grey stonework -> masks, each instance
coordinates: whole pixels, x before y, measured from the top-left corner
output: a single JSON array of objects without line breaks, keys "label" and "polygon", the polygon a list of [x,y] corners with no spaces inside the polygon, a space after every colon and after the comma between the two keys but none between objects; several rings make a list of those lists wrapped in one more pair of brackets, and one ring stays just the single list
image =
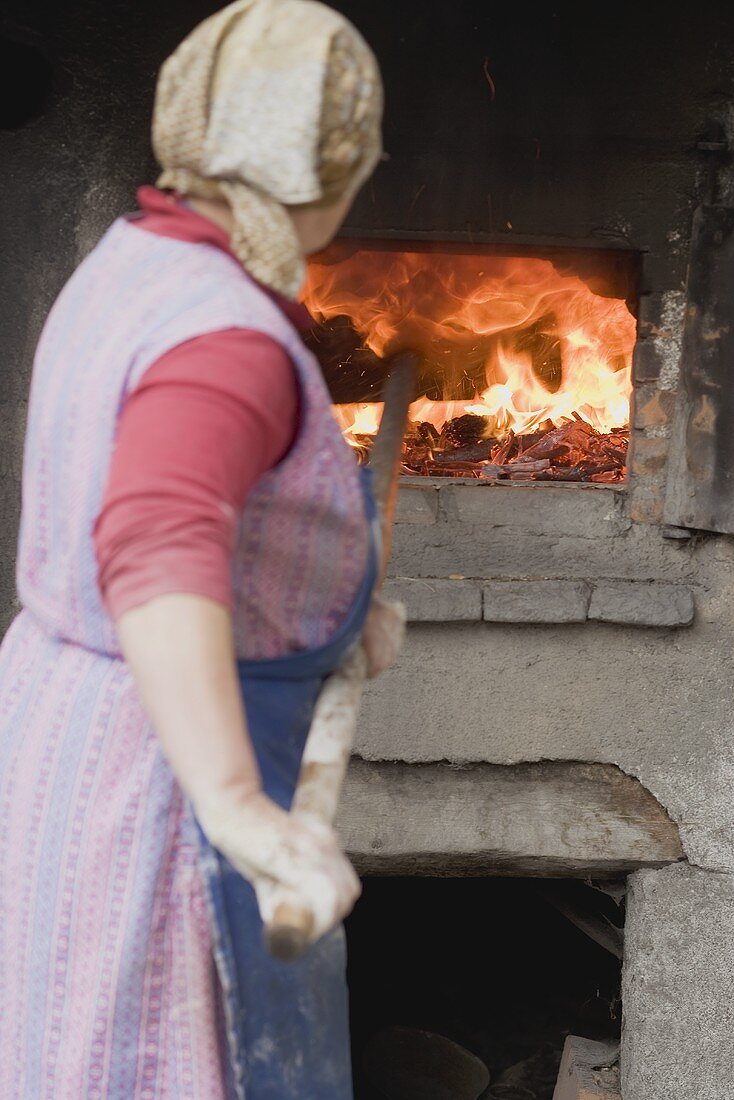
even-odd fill
[{"label": "grey stonework", "polygon": [[395,578],[386,582],[383,593],[389,598],[405,603],[409,622],[417,622],[479,621],[482,617],[482,591],[478,584],[472,581],[444,579],[433,579]]},{"label": "grey stonework", "polygon": [[729,1100],[734,1096],[734,998],[731,993],[734,969],[734,876],[709,872],[681,864],[658,870],[642,870],[631,876],[626,925],[623,985],[624,1022],[622,1050],[622,1094],[625,1100]]},{"label": "grey stonework", "polygon": [[631,526],[624,513],[624,495],[613,489],[601,489],[597,486],[537,483],[516,484],[500,483],[485,485],[475,482],[465,484],[449,482],[439,486],[439,518],[465,525],[471,525],[528,536],[576,538],[606,538],[624,533]]},{"label": "grey stonework", "polygon": [[689,625],[694,619],[694,600],[691,590],[682,586],[627,582],[611,582],[594,586],[589,609],[589,618],[603,622],[645,626],[671,627]]},{"label": "grey stonework", "polygon": [[594,589],[589,613],[601,614],[621,592],[626,593],[624,614],[634,621],[677,624],[642,627],[596,621],[551,623],[477,622],[472,598],[470,621],[425,621],[439,600],[427,598],[395,668],[369,687],[358,730],[357,751],[365,760],[504,764],[548,760],[611,763],[639,779],[678,823],[687,859],[706,868],[734,871],[734,735],[731,700],[734,666],[731,625],[734,621],[734,540],[721,536],[684,540],[665,539],[661,528],[629,521],[624,493],[597,488],[412,484],[401,487],[400,498],[425,497],[432,524],[396,523],[392,571],[411,600],[418,580],[442,590],[442,617],[447,620],[446,593],[466,593],[465,584],[484,588],[486,609],[505,583],[526,609],[528,590],[555,602],[558,592],[579,594],[587,583]]},{"label": "grey stonework", "polygon": [[436,523],[438,512],[438,488],[427,491],[421,487],[408,487],[402,488],[397,501],[395,517],[396,521],[402,524],[430,525]]},{"label": "grey stonework", "polygon": [[472,622],[480,620],[499,623],[536,623],[557,624],[596,621],[643,627],[681,627],[690,625],[694,617],[694,593],[688,586],[629,581],[606,582],[551,580],[504,580],[485,583],[460,577],[448,578],[393,577],[385,584],[385,596],[405,603],[408,622]]},{"label": "grey stonework", "polygon": [[553,581],[502,582],[483,584],[483,617],[486,621],[499,622],[555,623],[582,622],[587,618],[591,595],[591,585],[582,581]]}]

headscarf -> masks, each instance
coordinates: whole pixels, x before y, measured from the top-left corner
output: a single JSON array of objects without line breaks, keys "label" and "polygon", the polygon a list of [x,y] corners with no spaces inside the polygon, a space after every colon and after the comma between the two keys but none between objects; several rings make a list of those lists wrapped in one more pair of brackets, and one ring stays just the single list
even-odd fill
[{"label": "headscarf", "polygon": [[153,146],[163,170],[157,185],[197,197],[226,200],[235,218],[231,249],[254,278],[291,299],[296,296],[306,273],[301,246],[285,206],[300,204],[327,205],[355,193],[375,167],[381,153],[382,84],[376,59],[360,35],[343,16],[315,0],[238,0],[198,25],[164,64],[158,80],[153,122]]}]

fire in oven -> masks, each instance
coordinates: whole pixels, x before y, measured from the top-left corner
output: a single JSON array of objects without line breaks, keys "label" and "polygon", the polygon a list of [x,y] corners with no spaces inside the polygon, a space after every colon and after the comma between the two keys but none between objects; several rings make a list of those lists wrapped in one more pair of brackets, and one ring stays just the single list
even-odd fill
[{"label": "fire in oven", "polygon": [[402,456],[403,475],[511,481],[619,483],[625,480],[632,384],[631,364],[636,335],[636,254],[618,251],[545,249],[531,254],[499,248],[423,242],[376,242],[340,240],[310,262],[304,300],[316,323],[310,339],[332,390],[335,414],[347,440],[365,463],[381,417],[380,389],[385,373],[385,359],[408,346],[420,355],[419,395],[412,406]]}]

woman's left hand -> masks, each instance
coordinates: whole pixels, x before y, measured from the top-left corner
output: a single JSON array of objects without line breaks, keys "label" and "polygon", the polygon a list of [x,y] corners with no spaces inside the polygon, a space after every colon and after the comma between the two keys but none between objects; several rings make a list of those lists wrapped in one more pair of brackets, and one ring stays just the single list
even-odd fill
[{"label": "woman's left hand", "polygon": [[401,649],[405,633],[406,611],[402,603],[386,600],[377,593],[373,598],[365,623],[362,639],[367,658],[367,676],[373,679],[392,665]]}]

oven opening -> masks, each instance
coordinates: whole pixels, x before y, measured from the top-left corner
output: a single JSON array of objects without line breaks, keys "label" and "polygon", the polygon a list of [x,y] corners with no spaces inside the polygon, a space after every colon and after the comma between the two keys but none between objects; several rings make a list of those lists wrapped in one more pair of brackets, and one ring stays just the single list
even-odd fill
[{"label": "oven opening", "polygon": [[418,396],[411,407],[402,460],[403,475],[527,482],[580,482],[616,485],[625,480],[636,322],[638,254],[616,250],[542,249],[533,251],[429,242],[370,242],[339,239],[309,263],[304,300],[316,323],[308,341],[319,359],[332,392],[335,414],[346,439],[365,463],[381,417],[380,389],[386,373],[385,360],[402,349],[414,349],[420,357]]},{"label": "oven opening", "polygon": [[[572,1034],[604,1045],[610,1065],[616,1061],[621,1029],[621,968],[624,883],[605,883],[603,889],[569,879],[369,877],[364,880],[364,894],[347,923],[355,1100],[553,1100],[564,1045]],[[610,1088],[592,1092],[594,1096],[619,1096],[617,1069],[612,1065],[598,1076]]]}]

